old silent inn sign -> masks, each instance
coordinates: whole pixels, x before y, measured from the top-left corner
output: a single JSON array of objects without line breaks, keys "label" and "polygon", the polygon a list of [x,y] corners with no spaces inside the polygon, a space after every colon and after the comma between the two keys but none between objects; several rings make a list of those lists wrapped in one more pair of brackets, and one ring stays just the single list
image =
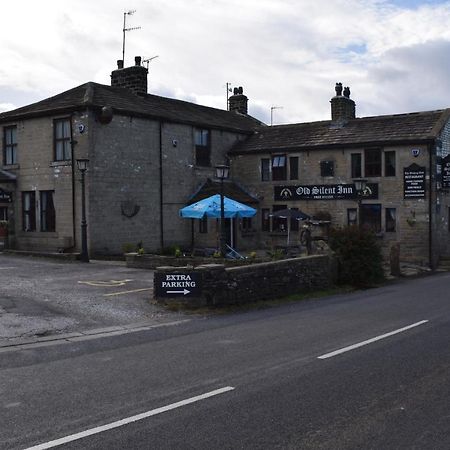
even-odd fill
[{"label": "old silent inn sign", "polygon": [[[274,186],[274,200],[278,201],[295,200],[331,200],[352,199],[356,199],[357,197],[356,189],[354,184],[331,184],[327,185],[309,185],[287,186]],[[369,182],[364,193],[364,198],[369,199],[374,199],[378,198],[378,184]]]}]

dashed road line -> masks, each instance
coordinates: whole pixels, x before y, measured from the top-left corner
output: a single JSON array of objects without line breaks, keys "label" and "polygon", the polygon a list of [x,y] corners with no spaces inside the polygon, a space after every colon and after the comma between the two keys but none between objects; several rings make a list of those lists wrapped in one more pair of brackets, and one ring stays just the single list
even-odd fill
[{"label": "dashed road line", "polygon": [[408,330],[415,327],[422,325],[428,322],[428,320],[423,320],[418,322],[402,328],[393,331],[358,343],[334,351],[317,357],[319,359],[327,359],[341,354],[355,349],[369,344],[380,340],[394,335]]},{"label": "dashed road line", "polygon": [[81,439],[110,430],[121,427],[134,422],[140,421],[153,416],[160,414],[194,403],[219,395],[229,392],[235,389],[235,387],[227,386],[203,394],[180,401],[136,415],[132,416],[104,425],[93,428],[38,445],[30,447],[24,450],[43,450],[51,448]]}]

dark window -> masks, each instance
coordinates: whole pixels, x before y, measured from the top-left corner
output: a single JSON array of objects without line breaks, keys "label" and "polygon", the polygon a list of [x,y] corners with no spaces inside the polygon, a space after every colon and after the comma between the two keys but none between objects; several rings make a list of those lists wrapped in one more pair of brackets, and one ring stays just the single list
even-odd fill
[{"label": "dark window", "polygon": [[360,206],[361,216],[361,225],[366,228],[376,233],[381,231],[381,204],[363,204]]},{"label": "dark window", "polygon": [[334,175],[334,161],[326,160],[328,161],[321,161],[320,164],[320,172],[322,177],[333,177]]},{"label": "dark window", "polygon": [[356,225],[357,223],[357,209],[355,208],[349,208],[351,209],[347,209],[347,224],[350,226]]},{"label": "dark window", "polygon": [[353,153],[355,154],[351,154],[351,177],[354,178],[361,178],[362,174],[362,164],[361,153]]},{"label": "dark window", "polygon": [[[291,218],[290,229],[292,231],[299,231],[299,220],[295,219],[296,218]],[[299,211],[298,210],[298,208],[291,208],[291,210]]]},{"label": "dark window", "polygon": [[8,219],[8,207],[0,207],[0,220],[7,221]]},{"label": "dark window", "polygon": [[242,219],[242,230],[244,231],[248,231],[252,229],[252,219],[250,218],[245,217],[243,218]]},{"label": "dark window", "polygon": [[388,151],[384,153],[385,161],[385,176],[388,177],[392,176],[392,177],[396,176],[396,167],[395,152],[393,151]]},{"label": "dark window", "polygon": [[208,227],[207,218],[206,216],[199,220],[199,233],[207,233],[208,231]]},{"label": "dark window", "polygon": [[41,231],[46,232],[51,232],[55,231],[55,211],[53,198],[54,194],[54,191],[40,191],[40,227]]},{"label": "dark window", "polygon": [[286,180],[287,178],[286,157],[285,155],[277,155],[272,158],[272,180]]},{"label": "dark window", "polygon": [[386,208],[385,213],[385,228],[386,232],[395,232],[396,230],[396,209],[394,208]]},{"label": "dark window", "polygon": [[270,181],[270,159],[266,158],[262,158],[264,159],[261,159],[261,180],[264,181]]},{"label": "dark window", "polygon": [[209,130],[203,129],[195,129],[195,157],[197,166],[202,166],[206,167],[211,165],[210,156],[210,134]]},{"label": "dark window", "polygon": [[268,209],[262,209],[261,212],[261,227],[262,231],[270,231],[270,210]]},{"label": "dark window", "polygon": [[290,170],[290,180],[298,180],[299,176],[299,158],[297,157],[291,157],[289,158]]},{"label": "dark window", "polygon": [[376,177],[381,176],[381,149],[365,149],[365,177]]},{"label": "dark window", "polygon": [[71,125],[69,119],[59,119],[54,121],[54,134],[55,156],[55,161],[66,161],[71,159]]},{"label": "dark window", "polygon": [[36,231],[36,217],[35,213],[36,209],[36,203],[35,194],[34,190],[29,192],[22,192],[22,207],[23,231]]},{"label": "dark window", "polygon": [[4,154],[3,159],[5,165],[11,165],[17,163],[17,130],[16,126],[11,127],[4,127]]},{"label": "dark window", "polygon": [[[287,231],[287,218],[272,217],[272,231],[276,231],[283,232]],[[275,213],[277,211],[282,210],[287,208],[287,206],[285,205],[273,205],[272,211]]]}]

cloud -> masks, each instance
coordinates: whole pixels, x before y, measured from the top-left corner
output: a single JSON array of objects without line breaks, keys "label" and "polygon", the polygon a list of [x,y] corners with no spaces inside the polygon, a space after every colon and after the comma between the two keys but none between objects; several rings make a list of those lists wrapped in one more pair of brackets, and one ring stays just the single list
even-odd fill
[{"label": "cloud", "polygon": [[[249,111],[261,120],[270,121],[270,106],[284,106],[275,112],[276,123],[321,120],[330,118],[330,99],[337,81],[350,85],[359,115],[371,115],[450,106],[450,92],[446,76],[450,34],[450,2],[386,0],[247,0],[243,2],[236,0],[190,0],[153,1],[135,0],[130,6],[138,11],[127,18],[127,27],[142,27],[126,34],[126,65],[132,64],[135,55],[150,57],[160,55],[149,66],[149,91],[154,93],[222,108],[226,106],[226,83],[243,87],[250,100]],[[0,69],[0,101],[20,106],[49,96],[91,80],[106,84],[110,83],[109,75],[122,55],[123,1],[80,0],[68,8],[65,2],[17,0],[8,6],[8,18],[0,28],[2,65]]]}]

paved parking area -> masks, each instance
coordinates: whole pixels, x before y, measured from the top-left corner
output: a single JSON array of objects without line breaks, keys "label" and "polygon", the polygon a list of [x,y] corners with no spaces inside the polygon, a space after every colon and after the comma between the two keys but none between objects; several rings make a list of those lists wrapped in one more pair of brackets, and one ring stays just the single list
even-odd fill
[{"label": "paved parking area", "polygon": [[28,257],[0,254],[0,343],[35,336],[50,336],[62,333],[76,332],[107,327],[165,323],[182,319],[182,314],[167,311],[151,302],[153,285],[153,271],[127,268],[124,263],[116,262],[93,261],[88,264],[77,262],[63,262],[35,257]]}]

